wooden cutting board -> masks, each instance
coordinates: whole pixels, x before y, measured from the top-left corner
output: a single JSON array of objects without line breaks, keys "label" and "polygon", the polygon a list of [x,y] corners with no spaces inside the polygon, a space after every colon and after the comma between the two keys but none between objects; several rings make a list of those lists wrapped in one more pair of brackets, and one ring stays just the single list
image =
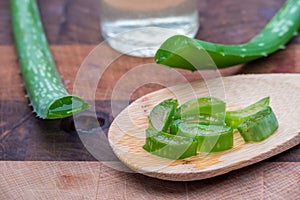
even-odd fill
[{"label": "wooden cutting board", "polygon": [[[151,177],[168,180],[177,181],[188,181],[205,179],[232,171],[260,161],[280,153],[300,143],[300,108],[299,104],[300,96],[300,92],[299,85],[300,75],[282,74],[275,79],[273,75],[268,74],[264,75],[244,75],[213,79],[175,86],[158,91],[144,96],[139,99],[122,111],[112,124],[109,130],[109,142],[114,152],[124,164],[133,170]],[[211,95],[224,99],[227,104],[227,109],[232,110],[239,109],[255,102],[264,97],[270,96],[271,101],[270,105],[273,109],[279,123],[279,129],[269,138],[261,142],[255,143],[245,143],[237,131],[235,132],[233,149],[223,152],[207,154],[199,154],[190,158],[176,161],[162,158],[149,153],[142,148],[145,142],[145,129],[149,126],[148,121],[149,114],[153,107],[165,99],[177,98],[181,104],[193,98]]]},{"label": "wooden cutting board", "polygon": [[[62,130],[61,125],[65,120],[44,121],[36,119],[28,105],[18,72],[17,59],[13,44],[13,39],[10,27],[9,1],[0,1],[0,33],[0,126],[1,130],[0,141],[0,199],[141,199],[202,199],[297,199],[300,195],[299,184],[300,177],[299,146],[266,161],[213,178],[194,182],[171,182],[154,179],[141,175],[116,171],[95,160],[86,150],[76,134]],[[65,85],[70,93],[79,66],[92,49],[103,40],[100,33],[98,0],[82,1],[69,1],[53,0],[43,2],[39,4],[47,36],[59,71],[62,75]],[[251,4],[241,4],[234,0],[221,1],[217,0],[204,0],[199,2],[201,28],[196,38],[227,44],[245,42],[257,33],[280,7],[285,0],[253,0]],[[242,68],[236,68],[226,69],[224,74],[249,73],[300,73],[300,39],[298,35],[290,44],[287,49],[269,57],[246,65]],[[110,112],[110,95],[115,82],[125,73],[135,66],[147,63],[152,61],[124,56],[114,62],[100,84],[96,94],[97,111],[110,123],[113,118]],[[150,85],[139,89],[134,95],[133,99],[160,88],[154,85]],[[189,72],[179,71],[190,81],[196,80],[200,78]],[[171,81],[173,77],[163,77]],[[271,79],[277,79],[276,75]]]},{"label": "wooden cutting board", "polygon": [[300,165],[296,162],[265,162],[249,167],[221,176],[206,180],[190,182],[176,182],[164,181],[147,177],[136,173],[127,173],[114,170],[99,162],[32,162],[24,162],[2,161],[0,164],[0,184],[1,188],[0,199],[44,199],[71,200],[92,199],[128,199],[132,200],[149,199],[162,200],[169,199],[173,200],[182,199],[218,199],[284,199],[293,200],[298,199],[300,194],[299,187],[299,177]]}]

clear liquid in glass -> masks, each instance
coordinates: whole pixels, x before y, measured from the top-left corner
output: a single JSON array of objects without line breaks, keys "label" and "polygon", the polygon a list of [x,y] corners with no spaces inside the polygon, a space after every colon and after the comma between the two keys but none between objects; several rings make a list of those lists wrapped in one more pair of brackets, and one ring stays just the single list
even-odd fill
[{"label": "clear liquid in glass", "polygon": [[153,57],[156,51],[163,42],[168,38],[174,35],[179,34],[185,35],[189,37],[195,37],[199,27],[198,15],[197,0],[100,0],[101,7],[100,11],[102,35],[107,40],[111,47],[123,53],[134,56],[145,57]]}]

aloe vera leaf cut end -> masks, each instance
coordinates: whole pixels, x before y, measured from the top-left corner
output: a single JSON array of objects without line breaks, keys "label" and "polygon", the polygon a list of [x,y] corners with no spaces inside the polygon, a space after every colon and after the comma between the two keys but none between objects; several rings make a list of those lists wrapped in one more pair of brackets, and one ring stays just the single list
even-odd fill
[{"label": "aloe vera leaf cut end", "polygon": [[278,50],[283,49],[285,45],[290,39],[296,35],[300,25],[300,0],[287,0],[287,1],[272,19],[259,34],[258,34],[247,43],[236,45],[228,45],[212,43],[190,38],[180,35],[173,36],[165,41],[158,50],[155,56],[155,61],[160,64],[176,68],[181,68],[193,71],[197,70],[222,68],[244,63],[266,56]]},{"label": "aloe vera leaf cut end", "polygon": [[50,104],[46,117],[48,119],[54,119],[61,118],[75,114],[80,112],[88,108],[89,106],[87,103],[80,98],[76,96],[66,96],[55,100],[52,104]]},{"label": "aloe vera leaf cut end", "polygon": [[21,71],[25,87],[33,109],[37,114],[37,116],[43,119],[50,119],[63,118],[82,111],[89,107],[87,103],[82,99],[78,97],[69,95],[66,90],[56,69],[54,61],[51,54],[41,21],[36,0],[10,0],[10,7],[12,20],[12,24],[15,42],[17,48]]}]

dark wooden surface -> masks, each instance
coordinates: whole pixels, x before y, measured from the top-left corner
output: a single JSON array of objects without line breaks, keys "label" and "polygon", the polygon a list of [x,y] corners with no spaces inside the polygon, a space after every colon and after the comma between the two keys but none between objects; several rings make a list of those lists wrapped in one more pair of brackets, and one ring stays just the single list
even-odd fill
[{"label": "dark wooden surface", "polygon": [[[197,35],[197,38],[220,43],[236,43],[245,42],[261,30],[261,29],[283,4],[286,0],[269,0],[263,1],[255,0],[250,3],[246,3],[241,0],[227,0],[223,1],[213,0],[200,0],[199,7],[201,28]],[[100,33],[99,18],[99,11],[98,0],[90,0],[86,1],[78,0],[39,0],[39,4],[42,17],[45,28],[50,44],[97,44],[103,40]],[[0,0],[0,7],[1,11],[0,16],[0,44],[13,44],[13,40],[10,27],[9,6],[8,1]],[[300,43],[299,37],[292,42],[295,43]]]},{"label": "dark wooden surface", "polygon": [[[78,136],[68,124],[70,120],[39,120],[32,114],[23,89],[21,85],[21,78],[18,74],[18,66],[13,45],[13,39],[11,31],[8,1],[0,0],[0,124],[0,160],[37,161],[43,160],[54,161],[88,161],[95,160],[87,151],[82,144]],[[77,0],[40,0],[39,4],[45,30],[58,68],[69,91],[72,91],[72,86],[78,68],[84,59],[93,48],[103,40],[100,33],[98,0],[91,0],[87,1]],[[220,43],[238,43],[247,41],[259,31],[275,13],[285,1],[281,0],[268,0],[264,1],[256,0],[246,3],[240,0],[202,0],[199,4],[201,26],[197,38]],[[300,46],[300,36],[292,40],[287,49],[271,56],[248,64],[244,66],[239,66],[221,71],[225,75],[244,73],[276,73],[283,72],[300,73]],[[97,111],[99,115],[106,116],[106,125],[113,120],[110,110],[110,98],[112,89],[117,80],[125,73],[136,66],[146,63],[153,63],[152,59],[135,58],[126,56],[122,56],[112,64],[107,73],[102,80],[103,84],[100,84],[96,94]],[[300,145],[267,161],[300,162]],[[160,86],[150,84],[137,90],[132,97],[134,99],[151,91],[161,88]],[[191,81],[199,79],[196,74],[179,70]]]},{"label": "dark wooden surface", "polygon": [[[162,181],[136,174],[120,172],[110,168],[100,162],[90,162],[96,159],[86,150],[74,128],[71,118],[56,120],[41,120],[36,118],[28,104],[22,84],[22,80],[18,72],[18,64],[11,31],[8,0],[0,0],[0,179],[0,199],[136,199],[277,199],[296,199],[300,196],[299,185],[300,175],[299,171],[300,155],[300,145],[260,163],[211,179],[186,183],[178,183]],[[71,93],[77,71],[84,59],[95,46],[103,41],[99,26],[99,13],[98,0],[39,0],[39,4],[43,22],[45,29],[57,67],[62,76],[66,87]],[[254,0],[250,1],[234,0],[199,0],[199,6],[201,27],[197,35],[199,39],[227,44],[245,42],[259,31],[283,4],[285,0]],[[101,79],[95,95],[97,114],[101,125],[106,133],[113,118],[110,107],[112,91],[117,81],[128,71],[146,63],[153,63],[152,59],[135,58],[127,56],[122,56],[114,61]],[[245,73],[300,73],[300,37],[296,36],[284,51],[280,51],[269,57],[241,66],[237,66],[221,71],[224,76]],[[147,93],[162,88],[155,84],[147,84],[134,92],[130,99],[135,99]],[[199,75],[178,69],[189,81],[200,80]],[[154,75],[173,84],[177,84],[181,81],[158,73]],[[118,99],[117,103],[123,103],[124,99]]]}]

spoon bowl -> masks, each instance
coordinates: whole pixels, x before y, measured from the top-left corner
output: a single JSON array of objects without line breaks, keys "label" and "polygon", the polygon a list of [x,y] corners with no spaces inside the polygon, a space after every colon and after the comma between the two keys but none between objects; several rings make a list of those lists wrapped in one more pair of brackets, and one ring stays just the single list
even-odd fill
[{"label": "spoon bowl", "polygon": [[[114,152],[121,161],[132,170],[154,178],[175,181],[188,181],[199,180],[212,177],[226,173],[258,162],[280,153],[299,144],[300,142],[300,125],[299,121],[300,115],[300,108],[299,104],[300,94],[300,74],[271,74],[263,75],[243,75],[227,77],[221,79],[213,79],[175,86],[157,91],[146,95],[138,99],[130,105],[118,115],[110,127],[108,136],[109,142]],[[224,93],[223,99],[227,104],[227,110],[232,110],[241,108],[251,104],[264,97],[270,96],[270,104],[279,122],[279,128],[272,136],[262,142],[252,143],[245,143],[237,131],[234,134],[234,147],[229,150],[217,153],[201,154],[182,160],[170,160],[153,155],[144,150],[142,147],[145,143],[145,130],[148,126],[148,116],[153,107],[165,99],[174,98],[178,99],[181,104],[193,98],[203,96],[209,96],[212,92],[207,89],[208,84],[212,88],[220,88],[221,83]]]}]

